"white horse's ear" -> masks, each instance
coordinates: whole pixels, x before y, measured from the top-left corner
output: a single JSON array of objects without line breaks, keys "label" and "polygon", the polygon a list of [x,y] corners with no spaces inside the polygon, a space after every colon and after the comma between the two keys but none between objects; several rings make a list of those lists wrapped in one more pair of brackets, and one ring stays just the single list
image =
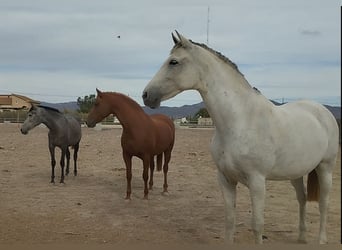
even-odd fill
[{"label": "white horse's ear", "polygon": [[[172,38],[175,44],[176,45],[180,43],[180,40],[173,34],[175,33],[170,33],[172,34]],[[177,30],[176,32],[178,33]]]},{"label": "white horse's ear", "polygon": [[180,34],[176,29],[175,32],[177,36],[177,38],[172,32],[172,37],[175,44],[176,45],[178,44],[185,48],[191,46],[191,42],[186,38]]}]

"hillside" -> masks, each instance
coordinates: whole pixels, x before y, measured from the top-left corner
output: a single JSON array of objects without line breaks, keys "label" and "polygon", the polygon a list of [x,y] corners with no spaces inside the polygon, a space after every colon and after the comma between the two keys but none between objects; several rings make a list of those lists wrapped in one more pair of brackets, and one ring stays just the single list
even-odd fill
[{"label": "hillside", "polygon": [[[173,107],[161,106],[160,108],[156,109],[152,109],[148,107],[144,106],[142,107],[144,111],[148,114],[152,114],[161,113],[169,116],[173,118],[180,118],[189,116],[193,116],[197,111],[205,106],[203,102],[200,103],[191,105],[186,105],[179,107]],[[42,102],[41,105],[42,105],[55,108],[63,112],[64,111],[66,110],[71,111],[77,111],[79,107],[78,108],[77,102],[56,103],[52,103]]]},{"label": "hillside", "polygon": [[[150,114],[161,113],[173,118],[180,118],[184,117],[193,116],[202,108],[206,106],[203,104],[205,103],[201,102],[196,104],[190,105],[186,105],[179,107],[175,107],[161,106],[160,108],[156,109],[152,109],[145,106],[142,107],[144,111],[148,114]],[[67,110],[72,111],[77,111],[78,107],[77,102],[55,103],[49,103],[43,102],[40,104],[47,106],[53,107],[58,109],[61,111]],[[337,119],[341,119],[341,107],[335,107],[327,105],[325,105],[332,113]],[[280,105],[282,104],[272,101],[275,105]]]}]

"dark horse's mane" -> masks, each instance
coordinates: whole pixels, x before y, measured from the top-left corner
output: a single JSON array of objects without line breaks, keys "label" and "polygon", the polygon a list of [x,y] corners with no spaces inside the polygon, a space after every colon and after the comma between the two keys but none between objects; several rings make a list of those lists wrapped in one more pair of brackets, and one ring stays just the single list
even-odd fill
[{"label": "dark horse's mane", "polygon": [[[42,105],[38,105],[37,107],[44,108],[45,109],[59,113],[61,113],[58,109],[51,107]],[[28,111],[32,111],[34,109],[34,105],[32,105],[30,110]]]}]

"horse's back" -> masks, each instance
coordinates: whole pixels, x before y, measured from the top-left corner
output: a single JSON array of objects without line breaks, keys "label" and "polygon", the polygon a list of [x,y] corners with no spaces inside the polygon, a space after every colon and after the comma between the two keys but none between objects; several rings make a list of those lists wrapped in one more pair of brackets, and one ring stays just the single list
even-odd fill
[{"label": "horse's back", "polygon": [[336,119],[332,113],[323,105],[315,102],[309,101],[303,101],[305,107],[306,105],[309,112],[310,111],[316,116],[322,127],[326,132],[328,137],[329,142],[329,146],[333,152],[334,151],[337,155],[339,144],[339,128]]},{"label": "horse's back", "polygon": [[155,126],[156,131],[158,132],[159,140],[161,140],[167,143],[171,143],[173,147],[175,136],[175,127],[173,122],[170,118],[165,115],[161,114],[155,114],[150,116]]},{"label": "horse's back", "polygon": [[157,126],[164,126],[162,125],[160,124],[167,124],[167,125],[171,130],[175,130],[175,127],[173,122],[168,116],[161,114],[154,114],[150,116],[153,121],[157,124],[159,125]]},{"label": "horse's back", "polygon": [[74,116],[67,114],[66,113],[65,117],[68,123],[68,128],[70,132],[69,135],[69,137],[72,142],[72,144],[75,144],[79,142],[81,138],[81,120],[78,118]]},{"label": "horse's back", "polygon": [[335,158],[338,151],[339,130],[336,119],[328,109],[321,104],[313,101],[304,100],[286,104],[278,107],[281,115],[279,119],[281,119],[291,127],[296,132],[289,136],[293,138],[296,137],[303,141],[305,149],[314,148],[318,149],[323,156],[324,159]]},{"label": "horse's back", "polygon": [[298,102],[289,103],[283,107],[287,109],[292,113],[296,113],[301,116],[306,117],[310,117],[316,120],[327,133],[331,138],[334,142],[338,137],[339,131],[336,119],[335,118],[331,112],[323,105],[319,103],[313,101],[307,100],[296,101]]}]

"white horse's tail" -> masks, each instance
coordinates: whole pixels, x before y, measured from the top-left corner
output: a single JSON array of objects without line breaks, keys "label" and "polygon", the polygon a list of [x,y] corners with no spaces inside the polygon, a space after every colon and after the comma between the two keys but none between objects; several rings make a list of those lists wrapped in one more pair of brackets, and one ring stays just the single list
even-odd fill
[{"label": "white horse's tail", "polygon": [[307,181],[307,200],[310,201],[318,201],[319,199],[319,194],[320,196],[319,189],[319,183],[317,174],[315,170],[313,170],[309,173]]}]

